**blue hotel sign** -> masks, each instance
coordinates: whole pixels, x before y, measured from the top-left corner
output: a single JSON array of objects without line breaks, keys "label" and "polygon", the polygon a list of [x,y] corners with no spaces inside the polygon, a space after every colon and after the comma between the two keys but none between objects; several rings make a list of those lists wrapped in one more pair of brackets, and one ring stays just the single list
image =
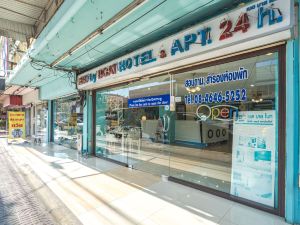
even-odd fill
[{"label": "blue hotel sign", "polygon": [[170,105],[170,95],[168,94],[164,94],[166,95],[161,95],[144,97],[131,99],[128,99],[128,108],[137,108],[148,107],[161,106]]}]

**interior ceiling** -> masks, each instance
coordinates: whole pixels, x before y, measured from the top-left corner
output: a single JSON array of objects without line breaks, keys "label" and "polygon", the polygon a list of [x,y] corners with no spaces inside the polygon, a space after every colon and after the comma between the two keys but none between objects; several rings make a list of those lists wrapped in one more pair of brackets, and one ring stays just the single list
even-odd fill
[{"label": "interior ceiling", "polygon": [[[143,2],[140,6],[136,7],[132,13],[129,13],[112,25],[101,34],[68,57],[61,61],[58,65],[65,68],[77,68],[82,72],[138,49],[189,27],[233,8],[243,2],[250,2],[250,0],[166,0],[149,1]],[[39,52],[35,54],[35,60],[50,64],[54,62],[73,47],[123,9],[138,0],[107,1],[103,0],[87,0],[84,4],[58,31]],[[56,79],[64,74],[50,69],[38,67],[29,63],[18,72],[11,82],[19,85],[42,86]],[[51,20],[59,20],[59,16],[63,17],[63,15],[69,9],[64,9],[64,4],[70,1],[66,1]],[[41,34],[39,38],[45,38],[47,32],[50,32],[51,28],[47,26]],[[40,43],[37,39],[36,43]],[[30,83],[34,79],[35,81]]]}]

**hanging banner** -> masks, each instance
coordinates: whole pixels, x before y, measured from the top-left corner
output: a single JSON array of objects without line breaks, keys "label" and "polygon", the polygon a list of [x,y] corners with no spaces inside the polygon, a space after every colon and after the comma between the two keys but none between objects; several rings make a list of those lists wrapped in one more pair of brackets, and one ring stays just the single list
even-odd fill
[{"label": "hanging banner", "polygon": [[12,139],[21,138],[25,138],[25,112],[8,112],[8,131],[9,133],[8,138]]},{"label": "hanging banner", "polygon": [[233,137],[232,160],[231,185],[231,194],[243,198],[273,207],[274,207],[275,171],[276,137],[276,118],[274,109],[267,111],[253,111],[239,112],[237,119],[233,122]]}]

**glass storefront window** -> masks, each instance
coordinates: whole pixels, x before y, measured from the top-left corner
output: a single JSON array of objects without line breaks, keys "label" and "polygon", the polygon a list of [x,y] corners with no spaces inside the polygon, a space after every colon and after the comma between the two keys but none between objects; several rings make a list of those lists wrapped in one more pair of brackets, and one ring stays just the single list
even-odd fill
[{"label": "glass storefront window", "polygon": [[[119,88],[97,92],[96,97],[96,155],[102,156],[128,164],[141,168],[146,167],[147,159],[152,157],[146,152],[140,155],[142,148],[145,149],[154,142],[158,142],[162,143],[163,139],[160,135],[159,132],[160,127],[155,126],[160,117],[161,111],[164,111],[165,106],[150,107],[139,107],[139,108],[128,106],[128,101],[142,97],[146,98],[154,96],[167,95],[169,96],[170,88],[169,76],[163,76],[161,77],[145,81],[138,82]],[[152,167],[150,164],[149,169],[153,169],[151,173],[161,174],[162,172],[156,167]],[[159,157],[164,157],[161,151],[164,147],[163,143],[157,150],[160,151]]]},{"label": "glass storefront window", "polygon": [[82,134],[83,126],[83,109],[79,103],[79,97],[71,97],[69,98],[59,99],[54,102],[54,122],[53,126],[54,134],[54,142],[61,145],[74,149],[78,148],[77,147],[77,134]]},{"label": "glass storefront window", "polygon": [[43,103],[43,104],[36,105],[35,108],[36,112],[35,113],[35,121],[34,125],[35,127],[34,132],[35,136],[40,138],[41,142],[47,142],[47,130],[48,116],[48,112],[47,103]]},{"label": "glass storefront window", "polygon": [[196,70],[189,72],[174,75],[175,84],[174,89],[176,100],[176,116],[174,134],[175,132],[175,143],[181,146],[176,145],[171,152],[170,165],[170,176],[198,184],[273,207],[277,207],[276,197],[277,187],[277,171],[278,145],[277,141],[278,113],[278,54],[275,52]]},{"label": "glass storefront window", "polygon": [[192,183],[200,185],[274,208],[278,207],[277,191],[278,183],[278,91],[279,63],[277,51],[265,54],[173,75],[166,75],[96,92],[96,155],[128,164],[135,168],[156,174],[169,176]]}]

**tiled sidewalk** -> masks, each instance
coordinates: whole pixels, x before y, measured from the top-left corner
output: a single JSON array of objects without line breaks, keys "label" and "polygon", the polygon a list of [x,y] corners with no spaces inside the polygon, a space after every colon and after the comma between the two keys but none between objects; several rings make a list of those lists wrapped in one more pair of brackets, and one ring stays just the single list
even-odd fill
[{"label": "tiled sidewalk", "polygon": [[28,145],[12,145],[6,146],[16,159],[18,164],[26,164],[30,166],[44,183],[48,186],[83,224],[91,225],[96,224],[112,224],[123,225],[130,224],[153,225],[191,225],[195,224],[210,225],[254,225],[282,225],[286,224],[282,218],[229,201],[176,183],[164,181],[159,177],[150,174],[120,166],[98,158],[92,157],[85,159],[78,156],[76,151],[53,144],[38,146]]},{"label": "tiled sidewalk", "polygon": [[6,149],[0,146],[0,224],[3,225],[52,225],[56,224],[51,216],[40,202],[34,191],[26,181],[15,165]]}]

